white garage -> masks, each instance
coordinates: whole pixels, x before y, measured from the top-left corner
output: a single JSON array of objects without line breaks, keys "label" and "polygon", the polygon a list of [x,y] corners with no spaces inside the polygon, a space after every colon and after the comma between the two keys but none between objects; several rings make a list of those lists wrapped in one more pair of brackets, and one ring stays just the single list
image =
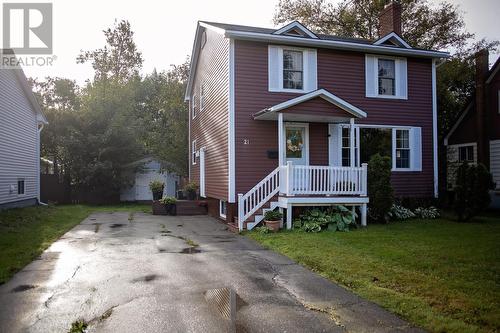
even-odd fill
[{"label": "white garage", "polygon": [[123,187],[120,193],[120,201],[152,201],[152,194],[149,188],[149,183],[153,180],[160,180],[165,183],[164,196],[175,196],[177,190],[179,185],[179,176],[173,173],[170,173],[163,169],[160,162],[151,157],[147,157],[137,161],[126,166],[126,172],[128,175],[131,183]]}]

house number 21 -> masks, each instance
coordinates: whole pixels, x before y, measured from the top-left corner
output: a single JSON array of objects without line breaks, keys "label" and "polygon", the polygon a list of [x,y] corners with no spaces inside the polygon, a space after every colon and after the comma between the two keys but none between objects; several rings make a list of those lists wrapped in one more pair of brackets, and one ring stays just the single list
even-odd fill
[{"label": "house number 21", "polygon": [[243,144],[245,145],[249,145],[250,144],[250,140],[248,139],[243,139]]}]

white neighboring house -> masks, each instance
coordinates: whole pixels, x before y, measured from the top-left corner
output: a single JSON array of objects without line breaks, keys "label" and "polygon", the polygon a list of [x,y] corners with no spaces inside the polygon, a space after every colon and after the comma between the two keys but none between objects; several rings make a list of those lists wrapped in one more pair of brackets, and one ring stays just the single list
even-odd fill
[{"label": "white neighboring house", "polygon": [[147,157],[134,162],[126,166],[127,172],[132,173],[133,184],[122,189],[120,195],[120,201],[152,201],[152,193],[149,187],[149,183],[153,180],[160,180],[165,183],[164,196],[175,196],[179,182],[179,176],[173,173],[170,173],[162,169],[160,162],[151,157]]},{"label": "white neighboring house", "polygon": [[34,205],[40,201],[40,132],[47,121],[29,85],[22,69],[2,69],[0,71],[0,209]]}]

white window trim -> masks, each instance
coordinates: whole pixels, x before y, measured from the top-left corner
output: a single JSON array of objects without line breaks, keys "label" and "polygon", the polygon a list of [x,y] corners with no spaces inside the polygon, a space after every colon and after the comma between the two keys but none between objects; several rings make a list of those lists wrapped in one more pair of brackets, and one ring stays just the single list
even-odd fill
[{"label": "white window trim", "polygon": [[197,108],[196,101],[196,94],[194,93],[192,97],[191,109],[191,113],[192,119],[195,119],[197,114],[196,113],[196,106]]},{"label": "white window trim", "polygon": [[[374,128],[387,129],[391,129],[391,158],[392,162],[391,172],[422,172],[422,169],[416,169],[412,168],[412,162],[411,160],[414,153],[412,148],[413,146],[413,139],[411,133],[411,128],[418,128],[418,126],[409,126],[387,125],[382,125],[362,124],[358,124],[354,126],[356,129],[363,128]],[[396,162],[395,158],[396,152],[396,130],[406,130],[410,131],[409,135],[410,157],[410,168],[396,168]]]},{"label": "white window trim", "polygon": [[[225,219],[227,218],[227,201],[223,200],[219,200],[219,216]],[[222,206],[224,202],[226,206],[226,214],[223,214],[222,211]]]},{"label": "white window trim", "polygon": [[199,101],[200,107],[200,112],[202,112],[205,108],[205,101],[206,103],[205,96],[205,85],[203,82],[200,86],[200,96]]},{"label": "white window trim", "polygon": [[[373,77],[375,81],[374,86],[375,84],[375,94],[368,94],[366,91],[366,97],[371,98],[391,99],[402,100],[408,100],[408,92],[404,95],[401,95],[399,91],[399,82],[401,79],[398,74],[397,65],[397,60],[403,60],[407,61],[406,58],[397,57],[382,55],[368,55],[375,58],[375,63]],[[378,63],[379,59],[394,60],[395,64],[395,95],[385,95],[379,94],[378,69]],[[406,68],[407,86],[407,91],[408,89],[408,68]]]},{"label": "white window trim", "polygon": [[192,165],[196,165],[197,164],[196,159],[197,158],[196,143],[197,140],[196,139],[192,141],[191,148],[191,163]]},{"label": "white window trim", "polygon": [[[279,88],[274,88],[268,87],[268,92],[277,92],[300,93],[304,93],[311,92],[311,90],[306,88],[307,82],[310,76],[309,69],[309,61],[306,52],[312,50],[317,51],[314,49],[301,48],[290,46],[276,46],[278,49],[278,80]],[[302,52],[302,71],[303,89],[295,89],[283,88],[283,51],[286,50],[297,51]],[[271,71],[275,70],[275,68],[271,68],[268,63],[268,80],[271,76]],[[317,71],[317,59],[316,61],[316,73]],[[316,79],[316,86],[317,88],[317,77]],[[318,89],[313,89],[313,91]]]},{"label": "white window trim", "polygon": [[[476,158],[475,157],[475,146],[471,144],[469,145],[462,145],[458,147],[457,148],[457,152],[458,162],[469,162],[475,163]],[[472,160],[465,160],[461,161],[460,158],[460,149],[463,148],[472,148]]]},{"label": "white window trim", "polygon": [[305,165],[310,165],[309,154],[309,123],[284,122],[284,132],[282,145],[283,149],[283,155],[284,153],[283,160],[286,162],[288,158],[286,156],[286,131],[287,127],[305,127],[304,141],[305,153],[304,155],[306,163]]},{"label": "white window trim", "polygon": [[[412,166],[412,159],[414,158],[413,154],[414,154],[412,147],[413,142],[412,141],[411,128],[393,128],[392,131],[392,145],[391,149],[392,153],[392,171],[417,171],[413,169],[412,170],[411,164]],[[409,159],[409,163],[408,161],[409,166],[408,168],[396,167],[397,164],[396,161],[397,141],[397,136],[396,132],[399,131],[407,131],[408,133],[408,141]],[[407,149],[405,148],[399,148],[402,149]]]}]

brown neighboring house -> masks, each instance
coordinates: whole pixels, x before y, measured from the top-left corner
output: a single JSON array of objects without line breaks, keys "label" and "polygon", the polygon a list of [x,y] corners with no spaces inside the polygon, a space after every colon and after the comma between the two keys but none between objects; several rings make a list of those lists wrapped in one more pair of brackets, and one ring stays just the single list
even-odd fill
[{"label": "brown neighboring house", "polygon": [[450,131],[445,138],[444,143],[447,148],[447,187],[452,191],[455,184],[455,173],[457,166],[466,161],[472,163],[482,163],[489,169],[497,188],[492,192],[493,206],[500,208],[500,57],[489,70],[489,54],[485,49],[476,54],[476,86],[474,95],[471,102],[465,108]]},{"label": "brown neighboring house", "polygon": [[378,152],[391,157],[393,166],[392,183],[399,197],[437,197],[436,61],[448,53],[413,48],[400,37],[400,4],[390,3],[381,15],[380,38],[374,41],[315,34],[297,21],[278,29],[271,29],[207,22],[198,22],[191,61],[191,71],[185,97],[190,103],[190,180],[199,183],[201,196],[207,198],[210,213],[228,222],[237,224],[239,229],[251,229],[261,221],[266,210],[277,208],[286,212],[287,228],[291,227],[292,207],[342,204],[360,208],[362,224],[366,224],[367,184],[367,162],[371,154]]}]

